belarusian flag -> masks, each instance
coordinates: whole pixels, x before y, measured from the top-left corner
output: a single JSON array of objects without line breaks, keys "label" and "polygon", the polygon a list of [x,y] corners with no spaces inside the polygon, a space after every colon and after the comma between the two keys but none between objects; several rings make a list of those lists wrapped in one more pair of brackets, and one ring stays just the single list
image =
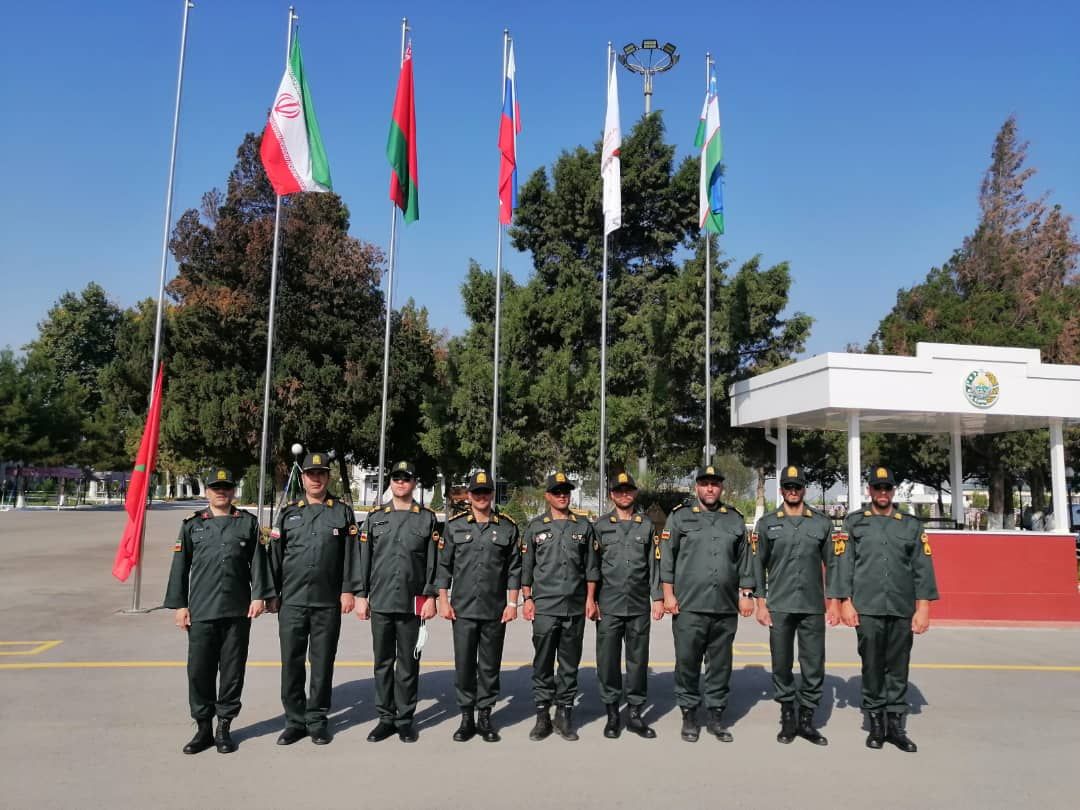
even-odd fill
[{"label": "belarusian flag", "polygon": [[716,77],[714,68],[710,63],[709,70],[709,84],[695,139],[695,146],[701,149],[699,188],[699,227],[718,234],[724,234],[724,210],[723,206],[721,164],[723,153],[721,136]]},{"label": "belarusian flag", "polygon": [[415,110],[414,105],[412,50],[409,42],[401,67],[387,144],[387,156],[392,169],[390,181],[390,199],[403,211],[405,223],[410,223],[419,219],[418,198],[418,178]]},{"label": "belarusian flag", "polygon": [[275,191],[279,196],[305,191],[327,192],[331,190],[331,180],[328,164],[305,75],[298,36],[293,37],[289,60],[270,114],[260,147],[260,154],[264,168]]}]

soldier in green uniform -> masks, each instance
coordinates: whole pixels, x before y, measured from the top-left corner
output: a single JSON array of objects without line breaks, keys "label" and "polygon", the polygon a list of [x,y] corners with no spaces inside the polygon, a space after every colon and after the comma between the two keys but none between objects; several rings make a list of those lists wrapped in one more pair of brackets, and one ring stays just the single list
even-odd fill
[{"label": "soldier in green uniform", "polygon": [[419,654],[416,650],[422,620],[434,618],[436,611],[435,577],[439,537],[435,513],[414,501],[412,496],[417,482],[413,463],[401,460],[392,467],[390,479],[392,503],[370,512],[361,532],[361,567],[356,612],[360,619],[371,619],[377,707],[380,720],[366,738],[371,742],[385,740],[396,732],[402,742],[414,742],[418,739],[413,720],[418,700]]},{"label": "soldier in green uniform", "polygon": [[[266,600],[274,596],[268,561],[255,517],[231,505],[236,486],[229,471],[220,468],[213,471],[207,486],[209,506],[184,520],[174,550],[164,607],[175,609],[175,624],[188,635],[188,674],[190,711],[198,726],[194,738],[182,749],[185,754],[196,754],[214,745],[221,754],[236,751],[229,726],[240,710],[249,641],[251,619],[263,614]],[[218,721],[216,733],[212,733],[211,721],[216,714]]]},{"label": "soldier in green uniform", "polygon": [[[278,745],[290,745],[310,734],[313,743],[324,746],[332,740],[326,720],[331,704],[333,673],[342,616],[354,610],[354,594],[359,578],[358,528],[352,508],[328,491],[329,469],[327,453],[307,453],[302,466],[302,483],[306,496],[283,507],[273,526],[270,539],[271,561],[280,598],[279,633],[282,665],[281,694],[287,726],[277,740]],[[305,701],[305,658],[310,660],[310,687]]]},{"label": "soldier in green uniform", "polygon": [[492,510],[493,484],[489,473],[481,469],[471,476],[468,486],[468,509],[451,517],[438,547],[438,567],[439,611],[443,618],[452,620],[457,700],[462,713],[461,724],[453,736],[454,741],[465,742],[479,732],[485,741],[496,742],[501,738],[491,724],[491,714],[500,690],[500,672],[507,624],[517,618],[517,603],[521,580],[521,555],[519,550],[517,526],[511,518]]},{"label": "soldier in green uniform", "polygon": [[930,602],[938,598],[930,544],[917,519],[899,512],[893,503],[895,479],[888,467],[877,467],[871,471],[869,484],[870,508],[850,512],[844,522],[844,532],[833,538],[834,564],[829,567],[826,596],[839,601],[840,618],[846,626],[856,628],[862,667],[862,705],[869,718],[870,732],[866,740],[867,748],[880,749],[886,740],[906,752],[916,752],[917,746],[907,735],[905,727],[909,666],[914,634],[926,633],[930,622]]},{"label": "soldier in green uniform", "polygon": [[713,465],[703,467],[696,478],[696,497],[674,508],[661,535],[660,575],[666,613],[671,614],[676,653],[675,696],[682,713],[681,739],[695,743],[701,730],[695,714],[702,700],[701,671],[703,658],[709,662],[704,679],[704,702],[708,711],[707,730],[723,742],[731,742],[732,734],[723,727],[722,717],[729,696],[733,648],[739,615],[750,616],[753,611],[753,575],[745,559],[749,553],[743,516],[734,507],[721,503],[724,477]]},{"label": "soldier in green uniform", "polygon": [[626,472],[620,472],[610,481],[609,494],[615,508],[600,517],[594,528],[597,537],[592,544],[587,575],[586,616],[597,621],[596,643],[597,673],[601,697],[608,713],[603,736],[614,739],[621,734],[620,706],[623,696],[622,664],[624,640],[627,672],[626,698],[628,705],[627,729],[647,739],[655,738],[655,731],[644,722],[640,711],[646,700],[649,655],[650,619],[659,620],[664,614],[659,575],[659,540],[651,520],[634,506],[638,490],[632,477]]},{"label": "soldier in green uniform", "polygon": [[[788,745],[798,735],[817,745],[826,745],[828,740],[813,727],[813,716],[823,693],[825,653],[825,600],[823,567],[829,555],[831,520],[804,504],[806,480],[798,466],[787,466],[780,476],[783,505],[774,512],[767,513],[760,518],[751,537],[751,555],[749,559],[753,574],[757,622],[769,628],[774,695],[781,708],[781,728],[777,741]],[[792,669],[797,636],[801,683],[797,691]]]},{"label": "soldier in green uniform", "polygon": [[[572,709],[577,691],[578,670],[582,652],[585,617],[587,555],[594,539],[593,528],[588,521],[574,514],[569,508],[570,494],[574,486],[564,472],[558,471],[547,477],[545,492],[548,509],[528,523],[522,541],[522,588],[524,596],[524,618],[533,622],[533,688],[537,717],[529,739],[542,740],[551,734],[553,726],[550,710],[553,699],[556,704],[554,728],[565,740],[577,740],[578,736],[572,726]],[[552,671],[558,657],[558,676]]]}]

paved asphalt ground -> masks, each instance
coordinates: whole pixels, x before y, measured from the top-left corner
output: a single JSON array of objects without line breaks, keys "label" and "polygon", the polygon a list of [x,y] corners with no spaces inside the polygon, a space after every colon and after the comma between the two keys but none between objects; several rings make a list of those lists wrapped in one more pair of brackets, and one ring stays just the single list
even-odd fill
[{"label": "paved asphalt ground", "polygon": [[[658,740],[605,739],[593,667],[594,632],[588,628],[578,708],[582,740],[529,742],[531,630],[522,620],[508,630],[502,700],[493,718],[504,733],[501,744],[451,741],[457,723],[449,626],[433,621],[420,681],[419,744],[364,741],[375,720],[369,628],[350,616],[341,637],[332,716],[333,745],[316,748],[306,740],[286,749],[273,744],[282,727],[275,617],[255,621],[243,711],[234,726],[240,751],[225,757],[212,750],[190,758],[179,751],[192,732],[186,699],[184,635],[172,625],[171,610],[128,615],[132,585],[114,582],[109,572],[125,514],[118,510],[0,512],[0,808],[162,808],[166,807],[357,808],[707,807],[802,808],[1075,808],[1080,760],[1080,627],[935,627],[915,644],[909,728],[920,753],[864,749],[854,631],[842,628],[829,630],[826,695],[818,715],[831,744],[821,749],[800,740],[786,747],[775,743],[778,710],[771,700],[766,632],[749,619],[740,623],[729,718],[736,741],[726,745],[703,733],[698,744],[682,743],[672,693],[673,646],[668,620],[654,625],[648,718],[658,728]],[[143,588],[144,605],[156,606],[163,596],[173,541],[187,509],[159,507],[149,517]]]}]

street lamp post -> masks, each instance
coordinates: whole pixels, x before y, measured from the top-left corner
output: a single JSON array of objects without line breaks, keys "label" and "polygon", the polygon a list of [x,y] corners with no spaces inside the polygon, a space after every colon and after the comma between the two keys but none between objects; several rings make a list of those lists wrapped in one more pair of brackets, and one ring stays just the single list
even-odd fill
[{"label": "street lamp post", "polygon": [[661,46],[658,39],[643,39],[641,44],[629,43],[624,46],[617,59],[626,69],[643,76],[644,87],[645,112],[647,116],[651,111],[651,101],[653,89],[653,78],[655,74],[669,70],[677,64],[680,58],[673,43],[667,42]]}]

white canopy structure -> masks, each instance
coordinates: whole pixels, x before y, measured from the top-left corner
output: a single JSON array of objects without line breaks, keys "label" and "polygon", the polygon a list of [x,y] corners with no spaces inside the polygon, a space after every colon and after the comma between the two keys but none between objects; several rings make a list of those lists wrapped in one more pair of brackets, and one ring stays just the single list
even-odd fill
[{"label": "white canopy structure", "polygon": [[[731,425],[776,431],[776,469],[787,466],[787,432],[789,428],[848,431],[848,492],[861,493],[860,432],[951,433],[951,486],[953,493],[962,492],[961,436],[1049,427],[1052,494],[1055,513],[1067,518],[1058,522],[1057,531],[1068,532],[1068,504],[1063,432],[1065,426],[1080,424],[1080,366],[1042,364],[1039,351],[1031,349],[928,343],[918,343],[915,356],[827,353],[738,382],[731,389]],[[952,516],[957,523],[963,522],[963,498],[953,497]]]}]

